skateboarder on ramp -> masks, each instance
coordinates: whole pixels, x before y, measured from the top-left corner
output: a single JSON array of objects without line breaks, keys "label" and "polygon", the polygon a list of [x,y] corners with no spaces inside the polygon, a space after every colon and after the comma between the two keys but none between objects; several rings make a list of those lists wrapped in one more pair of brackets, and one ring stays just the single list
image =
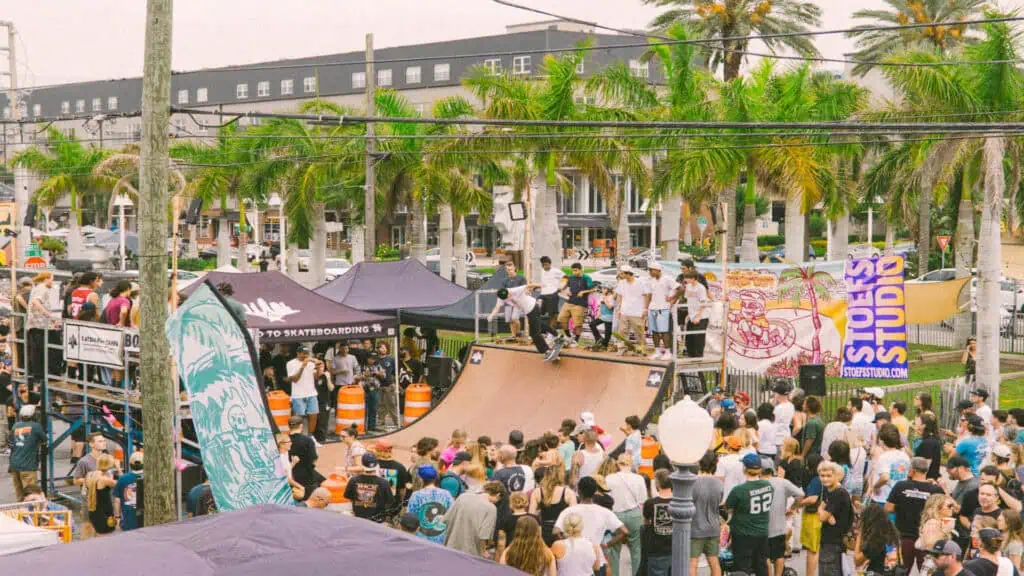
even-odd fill
[{"label": "skateboarder on ramp", "polygon": [[511,288],[498,288],[496,295],[498,299],[495,308],[488,316],[488,322],[493,321],[497,312],[503,304],[508,304],[519,310],[523,316],[527,316],[529,334],[538,352],[548,357],[549,347],[542,334],[546,333],[555,334],[554,330],[540,320],[541,306],[531,294],[532,290],[543,287],[539,284],[527,284],[527,285]]}]

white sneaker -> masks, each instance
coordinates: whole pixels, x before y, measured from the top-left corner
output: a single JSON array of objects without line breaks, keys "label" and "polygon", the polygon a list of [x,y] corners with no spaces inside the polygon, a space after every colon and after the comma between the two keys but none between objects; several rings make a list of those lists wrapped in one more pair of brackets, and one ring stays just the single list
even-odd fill
[{"label": "white sneaker", "polygon": [[647,358],[651,360],[657,360],[661,359],[661,353],[658,351],[653,352],[655,353],[650,354]]},{"label": "white sneaker", "polygon": [[671,351],[667,350],[662,351],[662,355],[661,359],[664,360],[671,360],[673,359]]}]

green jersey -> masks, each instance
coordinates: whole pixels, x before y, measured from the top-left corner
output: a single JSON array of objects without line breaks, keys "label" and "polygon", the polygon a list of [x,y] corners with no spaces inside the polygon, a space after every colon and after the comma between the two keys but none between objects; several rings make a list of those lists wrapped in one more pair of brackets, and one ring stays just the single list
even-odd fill
[{"label": "green jersey", "polygon": [[730,492],[725,503],[726,508],[732,511],[732,517],[730,521],[731,532],[736,535],[756,537],[768,537],[770,513],[773,502],[774,489],[767,480],[757,479],[735,486]]}]

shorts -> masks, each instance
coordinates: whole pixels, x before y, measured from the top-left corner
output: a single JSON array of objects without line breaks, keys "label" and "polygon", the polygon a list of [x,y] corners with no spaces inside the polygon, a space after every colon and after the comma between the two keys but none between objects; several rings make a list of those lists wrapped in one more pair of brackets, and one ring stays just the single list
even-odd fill
[{"label": "shorts", "polygon": [[581,331],[586,314],[586,307],[575,304],[565,303],[558,315],[558,324],[566,323],[571,316],[574,326],[577,330]]},{"label": "shorts", "polygon": [[301,416],[314,415],[319,413],[319,406],[317,396],[311,396],[309,397],[291,398],[291,402],[292,414],[296,416]]},{"label": "shorts", "polygon": [[720,538],[716,536],[711,538],[700,538],[691,540],[690,553],[690,558],[699,558],[702,554],[709,558],[717,558],[720,551]]},{"label": "shorts", "polygon": [[773,561],[785,557],[786,539],[785,534],[774,537],[770,537],[768,540],[768,558]]},{"label": "shorts", "polygon": [[670,320],[670,309],[649,309],[648,314],[648,325],[652,333],[667,333],[671,331]]},{"label": "shorts", "polygon": [[631,332],[635,333],[638,340],[638,344],[643,344],[645,336],[645,332],[642,317],[636,316],[622,316],[620,320],[619,330],[623,337],[628,338]]},{"label": "shorts", "polygon": [[821,521],[816,512],[805,512],[802,513],[801,524],[801,538],[800,536],[801,545],[810,552],[819,552],[820,548],[821,530]]},{"label": "shorts", "polygon": [[504,306],[503,313],[504,311],[504,318],[507,324],[513,321],[519,321],[522,315],[520,310],[514,306]]}]

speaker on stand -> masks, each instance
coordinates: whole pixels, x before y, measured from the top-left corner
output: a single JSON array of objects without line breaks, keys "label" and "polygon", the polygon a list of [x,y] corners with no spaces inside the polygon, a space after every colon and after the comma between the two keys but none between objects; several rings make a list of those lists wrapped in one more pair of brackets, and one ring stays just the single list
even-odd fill
[{"label": "speaker on stand", "polygon": [[428,384],[432,389],[432,395],[435,401],[443,398],[453,384],[454,358],[443,356],[428,356],[426,360],[426,379]]},{"label": "speaker on stand", "polygon": [[804,390],[808,396],[815,396],[824,397],[827,393],[826,389],[825,368],[824,364],[804,364],[799,367],[799,387]]}]

